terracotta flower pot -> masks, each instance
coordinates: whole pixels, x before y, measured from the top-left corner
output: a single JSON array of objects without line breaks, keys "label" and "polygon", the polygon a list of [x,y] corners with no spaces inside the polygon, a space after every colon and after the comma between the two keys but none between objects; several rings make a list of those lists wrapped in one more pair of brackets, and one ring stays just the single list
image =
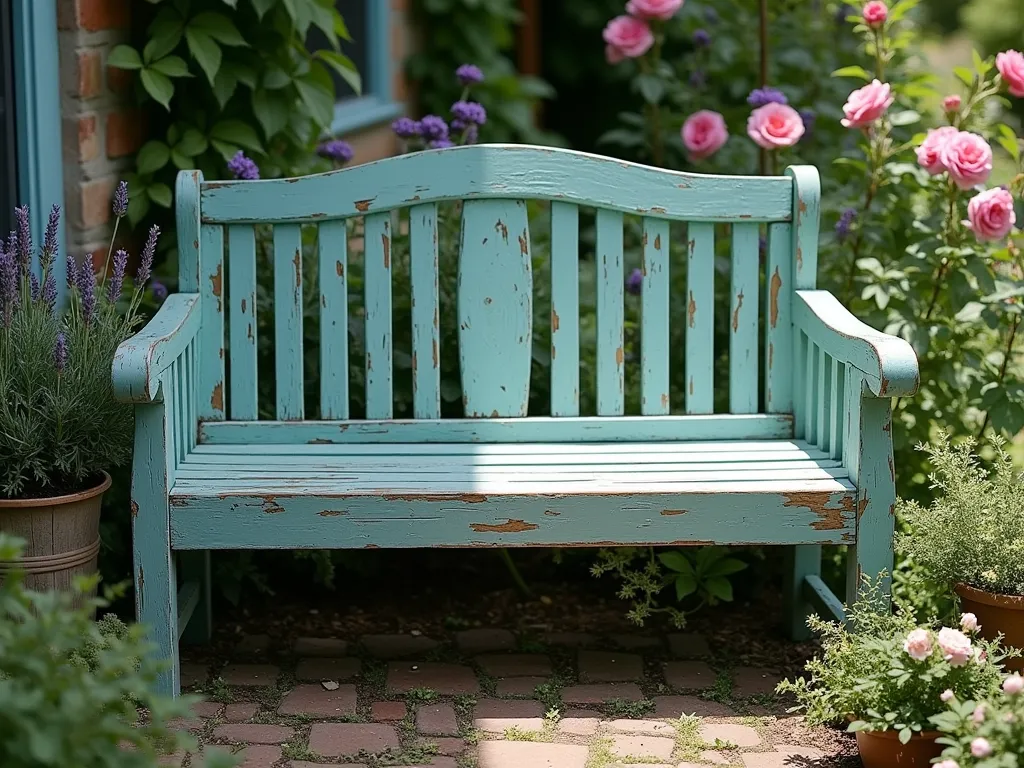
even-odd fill
[{"label": "terracotta flower pot", "polygon": [[0,531],[25,540],[27,545],[20,561],[0,561],[0,581],[6,572],[19,569],[26,572],[25,586],[35,591],[68,590],[77,576],[94,574],[97,569],[97,557],[100,547],[99,525],[102,497],[111,484],[111,477],[104,471],[102,481],[92,488],[79,493],[49,498],[0,500]]},{"label": "terracotta flower pot", "polygon": [[944,747],[935,741],[941,734],[935,731],[917,733],[904,745],[899,740],[897,730],[887,731],[857,731],[856,736],[860,756],[865,768],[929,768],[933,759],[939,757]]},{"label": "terracotta flower pot", "polygon": [[[1024,597],[999,594],[986,592],[961,583],[954,589],[961,599],[963,611],[975,613],[981,626],[981,636],[991,640],[1001,633],[1003,637],[1003,644],[1024,651]],[[1024,671],[1024,658],[1007,659],[1003,666],[1012,671]]]}]

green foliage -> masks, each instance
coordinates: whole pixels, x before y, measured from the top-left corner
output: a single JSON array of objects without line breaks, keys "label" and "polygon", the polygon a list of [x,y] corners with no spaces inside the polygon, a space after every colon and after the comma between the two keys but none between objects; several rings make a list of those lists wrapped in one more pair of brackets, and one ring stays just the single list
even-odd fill
[{"label": "green foliage", "polygon": [[946,747],[941,756],[946,760],[954,760],[960,768],[1020,768],[1024,763],[1024,694],[1015,691],[1020,683],[1020,675],[1013,675],[1004,684],[1004,691],[984,701],[960,701],[956,699],[949,701],[949,710],[933,716],[930,721],[944,734],[938,741]]},{"label": "green foliage", "polygon": [[[109,617],[96,624],[90,617],[107,602],[86,597],[95,587],[95,579],[81,581],[73,592],[37,593],[24,588],[23,573],[8,573],[0,585],[0,699],[0,766],[15,768],[156,768],[159,757],[195,747],[195,741],[172,728],[174,718],[188,717],[194,699],[185,697],[175,700],[152,692],[161,666],[152,657],[140,626],[127,627]],[[20,558],[23,543],[0,534],[0,561]],[[210,768],[234,764],[221,754],[205,763]]]},{"label": "green foliage", "polygon": [[1000,440],[995,441],[996,456],[991,470],[983,466],[974,454],[974,443],[971,439],[952,446],[947,435],[942,433],[931,446],[921,446],[935,468],[930,476],[931,488],[938,490],[937,496],[927,507],[913,501],[899,503],[898,511],[911,530],[897,536],[897,546],[925,568],[928,573],[948,587],[961,583],[990,592],[1013,595],[1024,595],[1024,478],[1014,467]]},{"label": "green foliage", "polygon": [[[901,607],[894,613],[890,611],[887,597],[880,591],[878,583],[866,580],[864,594],[848,611],[848,626],[811,616],[807,623],[820,637],[823,653],[806,663],[806,677],[781,682],[777,691],[795,694],[809,724],[839,723],[851,719],[850,730],[897,730],[904,744],[913,734],[927,729],[929,718],[943,709],[942,694],[949,689],[959,697],[986,696],[995,691],[1000,681],[999,663],[1005,656],[997,642],[986,641],[976,636],[961,636],[972,645],[966,662],[956,666],[956,658],[949,661],[933,626],[919,627],[912,613]],[[915,658],[904,648],[912,632],[924,632],[927,639],[924,658]],[[959,634],[959,630],[944,628],[941,632]]]},{"label": "green foliage", "polygon": [[489,140],[496,142],[557,143],[553,134],[543,132],[536,127],[535,114],[542,100],[552,98],[555,92],[540,78],[519,74],[510,56],[515,47],[517,26],[522,19],[517,0],[416,0],[412,5],[414,22],[420,34],[420,48],[406,60],[406,69],[409,80],[416,84],[421,112],[446,116],[452,103],[459,99],[459,86],[452,81],[450,73],[463,63],[475,64],[487,73],[486,81],[475,89],[475,97],[487,110]]},{"label": "green foliage", "polygon": [[[598,577],[609,572],[622,582],[617,596],[632,603],[632,607],[627,616],[640,627],[653,614],[664,613],[678,629],[685,626],[687,616],[704,606],[733,601],[733,588],[729,577],[748,567],[743,561],[729,556],[727,550],[717,547],[704,547],[691,550],[672,550],[656,552],[654,548],[620,548],[599,550],[597,562],[591,568],[591,574]],[[669,599],[686,608],[658,604],[665,599]]]},{"label": "green foliage", "polygon": [[961,19],[969,38],[987,53],[991,54],[1008,49],[1021,50],[1024,46],[1024,7],[1016,0],[968,0],[961,13]]},{"label": "green foliage", "polygon": [[[9,243],[9,264],[15,267],[0,295],[3,310],[0,322],[0,457],[0,497],[23,498],[60,495],[79,491],[98,482],[102,471],[124,464],[130,458],[133,435],[132,407],[114,400],[111,373],[116,347],[131,335],[137,325],[143,284],[122,298],[119,286],[114,296],[109,279],[97,285],[91,260],[82,265],[66,311],[59,311],[49,297],[56,298],[54,263],[56,222],[59,211],[55,208],[38,258],[42,266],[42,290],[29,273],[31,239],[26,216],[17,241]],[[125,275],[122,261],[119,275]]]}]

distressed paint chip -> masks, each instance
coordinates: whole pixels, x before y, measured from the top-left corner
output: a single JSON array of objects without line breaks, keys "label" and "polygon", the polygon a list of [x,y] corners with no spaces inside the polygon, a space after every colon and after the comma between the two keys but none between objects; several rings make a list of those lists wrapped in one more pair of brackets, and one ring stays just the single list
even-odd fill
[{"label": "distressed paint chip", "polygon": [[779,292],[782,286],[782,281],[779,272],[779,268],[777,265],[775,271],[770,280],[770,324],[772,328],[776,328],[778,317],[778,298]]},{"label": "distressed paint chip", "polygon": [[660,511],[662,516],[675,516],[682,515],[686,514],[689,510],[683,509],[664,509]]},{"label": "distressed paint chip", "polygon": [[845,499],[840,507],[836,508],[826,507],[832,496],[829,492],[794,492],[782,495],[785,500],[784,507],[798,507],[805,508],[817,515],[819,519],[811,523],[811,528],[818,531],[841,530],[847,527],[845,516],[849,511],[850,502]]},{"label": "distressed paint chip", "polygon": [[216,272],[210,276],[211,288],[212,293],[217,299],[217,311],[222,312],[222,300],[223,266],[221,262],[217,266]]},{"label": "distressed paint chip", "polygon": [[739,320],[739,316],[743,305],[744,295],[742,291],[740,291],[736,298],[737,298],[737,303],[733,314],[732,325],[733,332],[738,332]]},{"label": "distressed paint chip", "polygon": [[514,519],[508,519],[506,523],[498,524],[494,524],[474,523],[469,526],[475,532],[512,533],[517,533],[535,530],[539,528],[538,524],[528,523],[522,520]]},{"label": "distressed paint chip", "polygon": [[689,293],[689,300],[687,309],[688,321],[688,325],[691,329],[695,327],[695,315],[697,307],[692,290]]},{"label": "distressed paint chip", "polygon": [[223,391],[223,382],[218,382],[213,389],[210,402],[212,408],[216,411],[222,412],[224,410]]}]

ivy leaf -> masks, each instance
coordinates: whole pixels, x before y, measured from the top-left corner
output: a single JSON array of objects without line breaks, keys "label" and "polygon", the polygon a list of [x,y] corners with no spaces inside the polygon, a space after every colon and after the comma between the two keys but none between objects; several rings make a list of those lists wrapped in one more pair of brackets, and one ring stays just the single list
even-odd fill
[{"label": "ivy leaf", "polygon": [[189,50],[206,74],[212,87],[214,83],[216,75],[221,65],[222,57],[222,52],[219,45],[207,33],[188,27],[185,32],[185,36],[188,43]]},{"label": "ivy leaf", "polygon": [[151,174],[163,168],[168,163],[170,152],[169,147],[164,142],[156,140],[151,140],[142,146],[139,151],[136,158],[137,167],[139,174]]},{"label": "ivy leaf", "polygon": [[226,66],[221,68],[218,72],[213,85],[214,94],[223,110],[231,97],[237,89],[238,81],[231,70]]},{"label": "ivy leaf", "polygon": [[234,9],[236,9],[238,0],[222,0],[222,2]]},{"label": "ivy leaf", "polygon": [[194,128],[188,128],[184,132],[179,142],[175,145],[174,149],[178,152],[188,157],[193,157],[201,154],[207,150],[209,143],[205,136],[198,130]]},{"label": "ivy leaf", "polygon": [[165,75],[149,68],[145,68],[140,73],[141,81],[146,92],[155,100],[163,106],[169,111],[169,103],[174,93],[174,83]]},{"label": "ivy leaf", "polygon": [[642,74],[636,78],[636,83],[641,95],[647,103],[652,104],[658,103],[664,95],[665,89],[665,82],[656,76],[647,74]]},{"label": "ivy leaf", "polygon": [[130,198],[128,208],[128,218],[133,226],[146,217],[151,207],[151,203],[148,195],[140,194],[133,194]]},{"label": "ivy leaf", "polygon": [[747,567],[747,564],[738,559],[734,558],[725,557],[713,563],[707,570],[707,576],[712,577],[725,576],[733,574],[743,570]]},{"label": "ivy leaf", "polygon": [[268,141],[284,129],[288,122],[289,113],[288,100],[275,93],[269,93],[263,90],[255,90],[252,95],[252,103],[253,111],[263,130],[265,136]]},{"label": "ivy leaf", "polygon": [[294,81],[303,102],[319,125],[327,127],[333,119],[334,103],[334,94],[325,88],[310,75]]},{"label": "ivy leaf", "polygon": [[340,49],[340,44],[335,29],[334,9],[322,6],[314,2],[307,5],[310,15],[311,24],[321,30],[335,52]]},{"label": "ivy leaf", "polygon": [[251,0],[253,7],[256,12],[259,19],[262,20],[263,16],[276,4],[277,0]]},{"label": "ivy leaf", "polygon": [[697,588],[696,577],[691,573],[679,573],[675,580],[675,589],[677,601],[681,601],[686,597],[694,593]]},{"label": "ivy leaf", "polygon": [[231,19],[220,13],[208,11],[200,13],[191,19],[189,23],[189,29],[198,29],[222,44],[228,46],[244,46],[248,45]]},{"label": "ivy leaf", "polygon": [[832,72],[832,77],[848,77],[862,79],[870,82],[873,78],[871,74],[861,66],[854,65],[840,68]]},{"label": "ivy leaf", "polygon": [[223,158],[225,162],[230,161],[233,157],[241,148],[236,145],[228,143],[212,137],[210,141],[211,144]]},{"label": "ivy leaf", "polygon": [[175,148],[170,151],[171,160],[177,169],[182,170],[192,170],[195,166],[193,160],[188,156],[181,153]]},{"label": "ivy leaf", "polygon": [[347,56],[341,53],[332,51],[320,50],[313,55],[321,59],[336,72],[353,90],[357,94],[361,94],[362,90],[362,84],[361,77],[354,62]]},{"label": "ivy leaf", "polygon": [[161,183],[157,183],[147,188],[147,194],[152,201],[165,208],[169,208],[172,203],[172,193],[168,185]]},{"label": "ivy leaf", "polygon": [[954,73],[966,86],[971,87],[974,81],[974,73],[968,68],[960,66],[953,69]]},{"label": "ivy leaf", "polygon": [[705,588],[710,595],[724,602],[731,602],[733,599],[733,588],[731,583],[726,577],[713,577],[707,579],[704,584]]},{"label": "ivy leaf", "polygon": [[151,48],[151,54],[154,59],[162,58],[165,54],[175,49],[180,42],[185,30],[185,20],[174,7],[165,6],[156,16],[147,31],[151,39],[146,48]]},{"label": "ivy leaf", "polygon": [[126,70],[137,70],[143,68],[143,62],[139,54],[133,47],[126,45],[117,45],[111,52],[108,57],[107,62],[108,66]]},{"label": "ivy leaf", "polygon": [[191,77],[187,64],[182,58],[174,55],[169,55],[154,62],[149,66],[153,69],[169,77]]},{"label": "ivy leaf", "polygon": [[226,142],[230,142],[255,152],[263,153],[263,146],[256,131],[248,124],[240,120],[221,120],[212,127],[210,134],[211,138],[219,139]]},{"label": "ivy leaf", "polygon": [[262,85],[266,88],[272,90],[284,88],[291,84],[292,80],[291,75],[279,67],[272,65],[264,73]]},{"label": "ivy leaf", "polygon": [[666,567],[675,572],[693,574],[694,572],[691,564],[688,558],[682,553],[678,551],[661,552],[658,556],[659,561]]}]

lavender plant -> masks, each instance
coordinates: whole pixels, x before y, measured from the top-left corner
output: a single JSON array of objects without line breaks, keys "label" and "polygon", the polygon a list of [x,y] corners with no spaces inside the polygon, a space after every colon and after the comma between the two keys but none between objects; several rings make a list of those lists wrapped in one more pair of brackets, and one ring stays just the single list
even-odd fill
[{"label": "lavender plant", "polygon": [[[60,210],[53,206],[38,255],[39,275],[33,271],[33,245],[27,206],[16,209],[17,228],[0,247],[0,457],[0,498],[39,498],[77,492],[96,484],[104,470],[124,464],[130,458],[133,428],[131,407],[114,401],[110,369],[117,346],[137,327],[143,288],[150,275],[160,229],[151,228],[129,291],[125,286],[128,252],[114,248],[112,237],[106,260],[110,267],[97,277],[90,259],[79,265],[71,255],[66,256],[68,305],[58,308],[55,264],[58,257],[57,238]],[[122,181],[115,194],[113,210],[117,224],[127,213],[127,185]]]}]

